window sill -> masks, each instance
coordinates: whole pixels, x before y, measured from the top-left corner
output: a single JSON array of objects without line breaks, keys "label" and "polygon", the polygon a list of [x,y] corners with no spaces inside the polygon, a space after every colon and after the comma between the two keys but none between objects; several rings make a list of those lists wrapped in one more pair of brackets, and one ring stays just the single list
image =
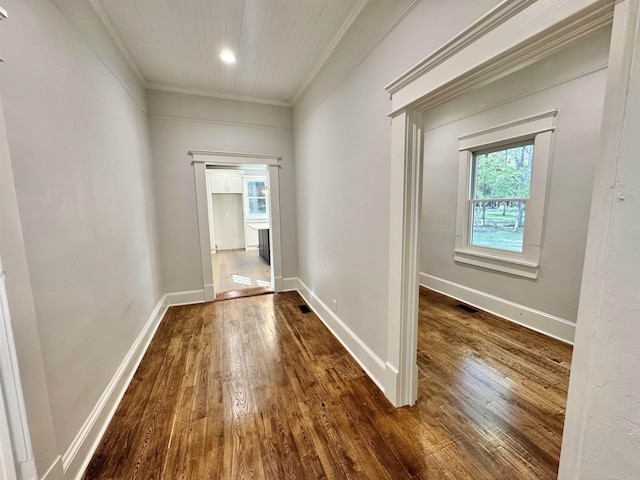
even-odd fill
[{"label": "window sill", "polygon": [[466,264],[506,273],[513,275],[531,279],[537,279],[539,266],[539,263],[527,261],[523,259],[519,259],[472,250],[462,249],[455,249],[454,254],[454,261],[458,263]]}]

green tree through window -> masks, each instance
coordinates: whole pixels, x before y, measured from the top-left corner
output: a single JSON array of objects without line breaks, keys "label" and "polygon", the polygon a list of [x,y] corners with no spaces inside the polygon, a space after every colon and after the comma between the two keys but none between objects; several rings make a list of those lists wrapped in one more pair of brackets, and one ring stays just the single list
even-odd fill
[{"label": "green tree through window", "polygon": [[471,245],[475,246],[521,252],[523,248],[526,206],[530,196],[531,168],[533,153],[533,141],[500,147],[497,149],[475,152],[473,156],[472,169],[473,184],[470,193]]}]

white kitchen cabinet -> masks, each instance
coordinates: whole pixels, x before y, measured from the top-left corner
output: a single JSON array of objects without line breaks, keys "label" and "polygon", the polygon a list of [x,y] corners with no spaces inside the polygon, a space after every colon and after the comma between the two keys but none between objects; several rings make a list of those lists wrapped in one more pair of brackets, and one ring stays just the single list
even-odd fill
[{"label": "white kitchen cabinet", "polygon": [[207,170],[207,176],[208,182],[211,193],[234,193],[243,194],[243,171]]},{"label": "white kitchen cabinet", "polygon": [[237,174],[235,173],[229,173],[226,178],[227,182],[227,189],[228,189],[227,193],[236,193],[243,194],[243,177],[242,173]]},{"label": "white kitchen cabinet", "polygon": [[210,185],[211,193],[227,193],[226,174],[207,174]]}]

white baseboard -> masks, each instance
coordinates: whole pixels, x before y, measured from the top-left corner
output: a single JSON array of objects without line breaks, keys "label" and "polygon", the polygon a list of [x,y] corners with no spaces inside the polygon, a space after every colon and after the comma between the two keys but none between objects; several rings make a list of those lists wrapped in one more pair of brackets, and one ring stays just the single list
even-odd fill
[{"label": "white baseboard", "polygon": [[298,278],[294,279],[289,278],[287,283],[290,287],[295,279],[296,280],[297,290],[306,302],[326,326],[358,363],[377,386],[384,392],[384,381],[386,377],[385,370],[385,362],[376,355],[335,313]]},{"label": "white baseboard", "polygon": [[[57,456],[53,464],[49,468],[40,478],[40,480],[64,480],[65,476],[62,463],[62,456]],[[36,476],[32,478],[37,478]]]},{"label": "white baseboard", "polygon": [[192,304],[199,303],[203,303],[205,300],[204,294],[204,290],[192,290],[190,291],[185,291],[168,293],[164,295],[165,301],[164,306],[175,306]]},{"label": "white baseboard", "polygon": [[167,295],[164,295],[159,301],[110,382],[82,427],[62,457],[62,463],[66,479],[80,479],[95,451],[115,412],[162,319],[167,309]]},{"label": "white baseboard", "polygon": [[296,277],[290,277],[288,278],[284,278],[283,281],[283,290],[281,291],[293,291],[298,290],[298,278]]},{"label": "white baseboard", "polygon": [[569,344],[573,344],[576,325],[572,322],[523,305],[519,304],[443,279],[420,272],[420,284],[425,287],[486,311],[500,317]]},{"label": "white baseboard", "polygon": [[[67,450],[46,473],[42,478],[48,480],[80,479],[110,422],[165,313],[169,307],[204,302],[204,291],[200,290],[166,293],[158,303],[101,397]],[[286,278],[281,280],[284,291],[297,290],[326,326],[341,343],[380,389],[384,392],[384,380],[386,379],[385,364],[367,345],[298,278]]]}]

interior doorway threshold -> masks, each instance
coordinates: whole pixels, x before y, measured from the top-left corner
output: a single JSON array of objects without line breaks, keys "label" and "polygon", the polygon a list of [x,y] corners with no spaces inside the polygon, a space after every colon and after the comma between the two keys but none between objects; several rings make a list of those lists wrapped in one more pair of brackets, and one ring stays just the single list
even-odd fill
[{"label": "interior doorway threshold", "polygon": [[274,293],[274,290],[270,287],[255,287],[251,288],[217,293],[215,297],[215,301],[219,301],[245,297],[263,295],[267,294]]}]

